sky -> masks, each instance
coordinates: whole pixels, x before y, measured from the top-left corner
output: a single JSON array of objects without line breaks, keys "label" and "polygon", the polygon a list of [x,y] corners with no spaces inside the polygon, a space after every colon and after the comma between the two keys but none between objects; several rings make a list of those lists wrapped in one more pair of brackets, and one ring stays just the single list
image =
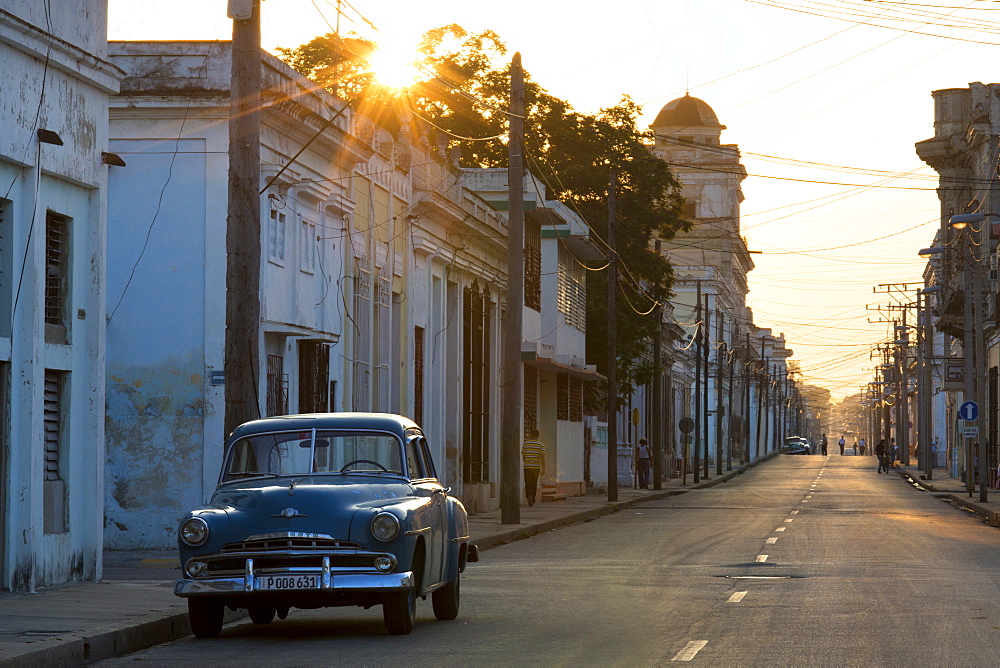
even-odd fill
[{"label": "sky", "polygon": [[[509,0],[501,5],[463,0],[341,0],[340,29],[399,48],[415,45],[424,31],[456,22],[471,32],[493,29],[511,51],[520,51],[525,69],[536,82],[585,113],[614,105],[626,94],[642,105],[645,128],[664,104],[688,92],[710,104],[723,125],[722,143],[738,145],[749,177],[743,182],[742,231],[754,255],[748,299],[757,325],[784,334],[807,383],[827,387],[836,399],[855,393],[872,378],[871,348],[889,339],[891,326],[877,306],[913,298],[925,264],[916,251],[930,245],[939,222],[936,173],[916,156],[914,143],[933,137],[933,90],[995,82],[1000,44],[1000,3],[978,0],[918,0],[917,4],[877,0],[617,0],[613,3],[558,0]],[[109,39],[228,39],[232,33],[225,0],[109,0]],[[262,42],[265,49],[299,46],[336,25],[338,0],[263,0]],[[909,294],[888,294],[880,285],[911,283]]]}]

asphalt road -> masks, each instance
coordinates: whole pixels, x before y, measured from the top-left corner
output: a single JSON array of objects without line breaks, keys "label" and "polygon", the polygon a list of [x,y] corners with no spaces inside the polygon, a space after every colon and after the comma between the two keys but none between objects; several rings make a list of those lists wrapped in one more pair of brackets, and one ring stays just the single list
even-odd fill
[{"label": "asphalt road", "polygon": [[449,665],[644,666],[686,661],[710,666],[996,666],[1000,631],[1000,531],[914,487],[896,475],[876,475],[874,457],[780,456],[725,484],[632,508],[614,515],[487,551],[462,577],[462,611],[455,622],[435,622],[429,601],[418,603],[419,624],[410,636],[388,636],[379,609],[293,610],[288,619],[260,627],[248,622],[229,627],[215,640],[183,639],[100,665]]}]

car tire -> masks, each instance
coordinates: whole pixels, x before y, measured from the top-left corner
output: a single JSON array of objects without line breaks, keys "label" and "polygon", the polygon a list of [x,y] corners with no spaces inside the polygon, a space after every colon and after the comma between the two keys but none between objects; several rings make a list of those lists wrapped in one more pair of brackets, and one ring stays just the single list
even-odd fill
[{"label": "car tire", "polygon": [[216,638],[220,633],[223,625],[224,607],[221,601],[209,599],[189,598],[188,602],[189,620],[193,634],[198,638]]},{"label": "car tire", "polygon": [[383,601],[383,612],[384,624],[391,635],[405,635],[410,633],[415,626],[416,616],[416,589],[411,589],[407,591],[390,595]]},{"label": "car tire", "polygon": [[260,625],[267,624],[273,621],[276,613],[276,608],[269,606],[255,606],[248,608],[248,614],[253,623]]},{"label": "car tire", "polygon": [[456,579],[443,587],[433,592],[432,597],[433,612],[438,620],[454,620],[458,615],[460,603],[460,578],[456,575]]}]

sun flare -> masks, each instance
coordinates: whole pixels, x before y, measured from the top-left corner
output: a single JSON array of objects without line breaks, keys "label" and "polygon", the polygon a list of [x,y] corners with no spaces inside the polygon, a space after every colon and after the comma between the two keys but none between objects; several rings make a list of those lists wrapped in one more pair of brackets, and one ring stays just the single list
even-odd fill
[{"label": "sun flare", "polygon": [[404,47],[396,42],[380,44],[377,51],[373,54],[370,65],[377,81],[391,88],[398,89],[408,88],[419,80],[420,74],[416,64],[417,55],[415,51]]}]

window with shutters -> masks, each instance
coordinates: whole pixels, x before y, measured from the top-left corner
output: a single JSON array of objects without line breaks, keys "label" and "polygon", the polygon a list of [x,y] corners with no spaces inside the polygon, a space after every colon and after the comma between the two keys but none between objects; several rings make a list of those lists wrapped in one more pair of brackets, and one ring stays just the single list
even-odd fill
[{"label": "window with shutters", "polygon": [[0,197],[0,337],[6,338],[11,336],[12,311],[14,294],[14,278],[13,274],[14,260],[14,254],[12,245],[13,237],[12,207],[10,201]]},{"label": "window with shutters", "polygon": [[45,280],[44,318],[45,322],[45,339],[47,343],[68,343],[68,313],[70,241],[70,218],[48,210],[46,215]]},{"label": "window with shutters", "polygon": [[489,295],[475,283],[463,290],[463,481],[468,482],[488,482],[490,463],[490,392],[492,385],[489,360],[491,319]]},{"label": "window with shutters", "polygon": [[524,227],[524,306],[537,311],[541,311],[541,232],[540,225],[533,221],[525,220]]},{"label": "window with shutters", "polygon": [[316,222],[303,218],[301,222],[300,237],[300,270],[307,273],[314,273],[316,268],[317,241]]},{"label": "window with shutters", "polygon": [[425,329],[422,327],[414,327],[414,382],[413,386],[414,402],[414,420],[419,424],[423,425],[424,393],[424,339]]},{"label": "window with shutters", "polygon": [[376,279],[372,287],[376,291],[373,307],[372,340],[372,356],[373,386],[372,391],[373,411],[390,412],[391,378],[390,368],[391,352],[391,289],[389,269],[385,267],[376,267],[375,271]]},{"label": "window with shutters", "polygon": [[49,534],[66,532],[66,490],[64,464],[65,412],[65,392],[67,372],[46,369],[44,373],[43,408],[44,465],[43,472],[43,524],[44,532]]},{"label": "window with shutters", "polygon": [[275,209],[271,209],[268,230],[268,259],[276,264],[283,265],[286,253],[285,247],[286,231],[286,214]]},{"label": "window with shutters", "polygon": [[537,371],[535,367],[525,365],[523,368],[523,419],[524,423],[523,427],[525,436],[529,435],[534,430],[538,428],[538,416],[537,412],[538,392],[538,386]]},{"label": "window with shutters", "polygon": [[581,331],[586,331],[586,294],[584,270],[566,249],[560,246],[558,256],[557,297],[557,308],[565,317],[566,323]]},{"label": "window with shutters", "polygon": [[356,272],[354,282],[353,310],[352,319],[354,325],[352,410],[369,412],[371,404],[371,382],[372,308],[372,283],[371,272],[365,259],[356,258]]},{"label": "window with shutters", "polygon": [[571,377],[569,380],[569,420],[572,422],[583,422],[583,403],[584,399],[583,382],[580,378]]}]

